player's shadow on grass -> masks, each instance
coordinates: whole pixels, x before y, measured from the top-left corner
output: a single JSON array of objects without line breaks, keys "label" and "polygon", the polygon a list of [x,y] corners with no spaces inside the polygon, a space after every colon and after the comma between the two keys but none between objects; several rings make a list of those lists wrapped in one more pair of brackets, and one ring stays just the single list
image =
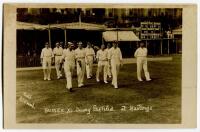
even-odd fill
[{"label": "player's shadow on grass", "polygon": [[134,89],[137,88],[132,86],[134,86],[146,84],[150,84],[155,82],[156,81],[160,79],[158,78],[150,78],[153,80],[149,81],[146,81],[144,78],[142,82],[141,80],[141,82],[136,79],[128,81],[128,83],[123,82],[125,83],[122,84],[119,84],[119,87],[122,88]]},{"label": "player's shadow on grass", "polygon": [[[161,96],[166,94],[166,90],[162,85],[158,85],[154,82],[158,82],[157,81],[156,79],[152,79],[152,81],[146,82],[142,83],[144,82],[141,82],[141,85],[140,85],[136,88],[133,90],[136,92],[143,96],[143,97],[148,99],[151,98],[157,98],[161,97]],[[169,91],[171,90],[169,89],[168,89]]]}]

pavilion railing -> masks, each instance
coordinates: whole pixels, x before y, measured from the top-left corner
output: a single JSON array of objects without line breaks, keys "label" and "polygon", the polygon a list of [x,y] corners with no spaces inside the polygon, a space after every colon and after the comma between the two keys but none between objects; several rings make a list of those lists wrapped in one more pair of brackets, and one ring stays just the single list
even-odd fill
[{"label": "pavilion railing", "polygon": [[17,68],[24,67],[34,67],[41,66],[40,61],[40,56],[17,56],[17,65],[16,63],[17,67]]}]

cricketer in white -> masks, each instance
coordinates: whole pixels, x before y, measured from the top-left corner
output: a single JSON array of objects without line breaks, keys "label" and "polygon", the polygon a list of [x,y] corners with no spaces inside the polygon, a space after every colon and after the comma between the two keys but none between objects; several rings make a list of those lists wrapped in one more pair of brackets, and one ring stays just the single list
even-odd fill
[{"label": "cricketer in white", "polygon": [[86,64],[85,60],[86,56],[85,49],[84,50],[82,42],[79,42],[78,45],[78,47],[75,51],[75,55],[77,67],[78,84],[78,87],[80,87],[84,86],[84,77],[86,68]]},{"label": "cricketer in white", "polygon": [[73,45],[74,47],[73,43],[69,42],[68,43],[68,48],[63,50],[62,61],[63,62],[64,60],[64,69],[67,82],[66,88],[69,89],[70,92],[72,92],[72,82],[73,72],[75,68],[75,51],[73,49]]},{"label": "cricketer in white", "polygon": [[87,46],[85,49],[86,55],[86,71],[87,79],[89,79],[93,76],[92,72],[93,74],[93,64],[95,56],[95,54],[94,50],[91,46],[91,42],[90,44],[88,41]]},{"label": "cricketer in white", "polygon": [[48,43],[45,43],[45,48],[42,49],[41,56],[40,55],[41,63],[43,68],[44,76],[44,80],[51,80],[51,76],[50,78],[51,72],[51,65],[54,61],[53,56],[54,58],[54,55],[52,49],[50,48]]},{"label": "cricketer in white", "polygon": [[53,51],[55,58],[55,65],[57,77],[57,79],[60,79],[61,75],[62,77],[61,70],[59,70],[61,62],[63,52],[63,48],[59,46],[61,45],[57,42],[56,45],[56,46],[53,50]]},{"label": "cricketer in white", "polygon": [[100,81],[99,77],[100,71],[101,73],[103,68],[104,79],[104,83],[108,83],[107,80],[107,73],[108,69],[107,71],[108,63],[108,53],[105,49],[105,45],[101,45],[101,49],[97,51],[97,56],[96,56],[98,63],[96,75],[96,81],[99,82]]},{"label": "cricketer in white", "polygon": [[110,50],[110,51],[108,59],[109,59],[109,63],[111,63],[112,80],[112,86],[113,84],[114,88],[118,88],[118,84],[117,79],[120,68],[120,66],[124,65],[122,63],[122,54],[120,48],[119,49],[118,44],[119,43],[115,42],[114,41],[113,46]]},{"label": "cricketer in white", "polygon": [[136,57],[137,61],[137,75],[138,81],[143,81],[141,77],[142,68],[144,70],[144,74],[145,74],[146,81],[150,81],[151,80],[150,75],[148,71],[147,64],[147,56],[148,52],[147,48],[144,47],[144,43],[142,41],[140,44],[140,47],[135,51],[134,56]]}]

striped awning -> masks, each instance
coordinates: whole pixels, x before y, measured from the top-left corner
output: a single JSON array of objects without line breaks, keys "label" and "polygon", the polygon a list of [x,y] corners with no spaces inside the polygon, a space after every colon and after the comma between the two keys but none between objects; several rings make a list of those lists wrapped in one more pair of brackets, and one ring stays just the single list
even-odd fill
[{"label": "striped awning", "polygon": [[119,41],[140,41],[140,40],[135,34],[133,31],[106,31],[104,32],[103,33],[103,37],[106,42]]}]

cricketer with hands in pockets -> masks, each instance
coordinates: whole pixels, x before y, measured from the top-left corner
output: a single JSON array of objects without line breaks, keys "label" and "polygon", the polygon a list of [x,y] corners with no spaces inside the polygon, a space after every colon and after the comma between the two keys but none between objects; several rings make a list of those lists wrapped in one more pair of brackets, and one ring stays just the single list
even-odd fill
[{"label": "cricketer with hands in pockets", "polygon": [[41,63],[43,68],[44,78],[44,80],[51,80],[51,66],[54,61],[54,55],[52,50],[49,46],[48,42],[45,43],[45,48],[42,49],[40,59],[41,59]]},{"label": "cricketer with hands in pockets", "polygon": [[143,81],[141,77],[142,68],[144,70],[144,74],[145,74],[146,81],[151,81],[150,75],[148,70],[147,63],[147,57],[148,51],[146,47],[144,47],[144,43],[142,42],[140,43],[140,47],[135,51],[134,56],[136,57],[137,65],[137,77],[138,81]]}]

